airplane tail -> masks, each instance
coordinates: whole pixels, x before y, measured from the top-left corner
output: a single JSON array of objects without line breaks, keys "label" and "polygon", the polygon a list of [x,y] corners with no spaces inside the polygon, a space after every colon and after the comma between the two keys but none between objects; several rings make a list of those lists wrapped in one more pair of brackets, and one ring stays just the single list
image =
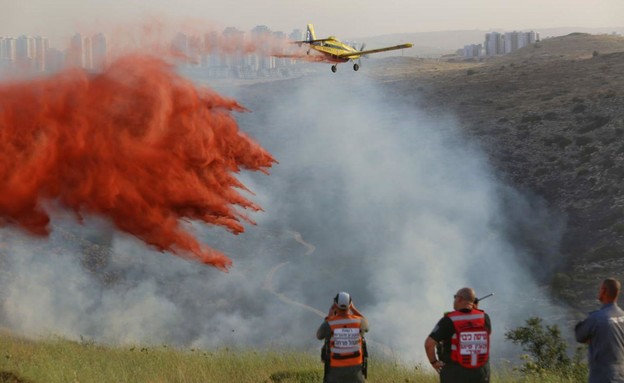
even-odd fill
[{"label": "airplane tail", "polygon": [[305,41],[310,42],[316,40],[313,24],[307,24],[307,28],[306,32]]}]

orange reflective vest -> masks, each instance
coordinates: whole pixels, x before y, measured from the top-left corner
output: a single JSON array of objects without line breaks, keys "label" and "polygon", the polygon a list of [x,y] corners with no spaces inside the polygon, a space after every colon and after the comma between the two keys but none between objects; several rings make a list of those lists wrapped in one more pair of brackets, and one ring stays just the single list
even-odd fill
[{"label": "orange reflective vest", "polygon": [[361,317],[349,314],[345,315],[328,317],[327,321],[331,329],[330,346],[330,367],[346,367],[359,365],[363,363],[362,341],[361,328]]},{"label": "orange reflective vest", "polygon": [[469,312],[455,311],[447,314],[454,324],[455,332],[451,339],[451,360],[456,362],[466,368],[477,368],[486,364],[489,359],[490,339],[490,335],[488,330],[485,325],[485,313],[477,308]]}]

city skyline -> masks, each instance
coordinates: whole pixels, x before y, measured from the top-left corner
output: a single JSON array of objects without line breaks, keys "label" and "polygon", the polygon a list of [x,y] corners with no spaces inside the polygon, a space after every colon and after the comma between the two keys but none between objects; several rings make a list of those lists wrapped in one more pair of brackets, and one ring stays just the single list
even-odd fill
[{"label": "city skyline", "polygon": [[[294,46],[285,39],[298,40],[303,39],[301,30],[295,30],[288,34],[272,31],[266,25],[258,25],[250,31],[241,31],[234,27],[228,27],[220,32],[212,31],[201,35],[178,32],[169,37],[159,36],[158,46],[152,45],[152,40],[143,41],[144,46],[135,46],[132,50],[143,51],[150,54],[161,55],[175,60],[180,67],[195,71],[195,76],[216,78],[254,78],[274,75],[285,76],[290,75],[297,60],[286,58],[276,58],[271,54]],[[74,34],[67,45],[60,47],[53,46],[46,37],[22,35],[18,37],[8,36],[0,36],[0,74],[19,73],[23,75],[42,73],[54,73],[67,68],[81,68],[94,72],[102,72],[108,64],[126,53],[123,48],[118,51],[114,47],[123,46],[100,32],[93,35]],[[121,36],[123,40],[131,40],[130,36]]]},{"label": "city skyline", "polygon": [[132,2],[113,0],[104,3],[93,0],[62,0],[53,3],[41,0],[31,0],[27,2],[12,2],[4,5],[0,20],[0,35],[11,35],[22,34],[47,36],[53,41],[71,36],[76,31],[92,32],[88,29],[107,31],[116,29],[121,25],[144,23],[146,19],[186,23],[191,19],[199,27],[220,30],[230,25],[242,30],[249,30],[259,24],[269,25],[273,30],[287,32],[304,28],[307,23],[314,23],[320,33],[348,38],[366,37],[385,34],[451,30],[492,29],[542,29],[554,27],[621,27],[624,23],[620,20],[624,11],[624,3],[620,0],[599,0],[590,3],[584,0],[556,0],[547,3],[535,0],[516,1],[476,0],[469,2],[454,0],[427,1],[421,0],[408,1],[399,0],[390,6],[372,0],[346,1],[337,4],[318,2],[297,4],[280,0],[268,0],[260,4],[254,0],[240,0],[235,3],[187,0],[181,0],[175,3],[161,0],[138,0]]}]

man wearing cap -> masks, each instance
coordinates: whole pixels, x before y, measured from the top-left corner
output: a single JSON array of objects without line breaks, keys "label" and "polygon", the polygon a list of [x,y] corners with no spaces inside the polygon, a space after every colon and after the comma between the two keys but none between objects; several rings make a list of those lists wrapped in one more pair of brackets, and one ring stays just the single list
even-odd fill
[{"label": "man wearing cap", "polygon": [[[425,341],[425,351],[433,368],[440,374],[440,383],[488,383],[490,378],[489,359],[489,349],[491,329],[490,319],[488,315],[477,308],[477,300],[473,289],[466,287],[457,291],[454,297],[453,311],[445,314],[439,321]],[[441,344],[440,360],[436,354],[436,347]]]},{"label": "man wearing cap", "polygon": [[363,333],[368,332],[368,321],[353,305],[350,295],[345,292],[340,292],[335,297],[328,316],[318,329],[316,335],[318,340],[325,340],[328,347],[323,354],[324,361],[326,365],[324,383],[365,383],[365,377],[363,372],[365,353],[365,348],[363,344]]}]

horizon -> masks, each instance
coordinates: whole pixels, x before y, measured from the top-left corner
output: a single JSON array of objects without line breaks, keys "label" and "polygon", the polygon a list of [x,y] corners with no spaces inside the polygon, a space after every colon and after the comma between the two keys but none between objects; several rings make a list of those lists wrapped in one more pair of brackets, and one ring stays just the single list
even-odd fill
[{"label": "horizon", "polygon": [[335,35],[344,39],[386,35],[462,31],[533,30],[563,28],[593,28],[620,29],[624,26],[619,15],[624,14],[624,2],[617,0],[602,0],[589,4],[581,0],[574,0],[544,4],[535,0],[528,0],[522,3],[502,5],[494,0],[477,0],[469,4],[448,0],[432,2],[422,0],[400,3],[392,7],[383,7],[371,0],[338,4],[309,4],[297,5],[278,0],[270,0],[261,6],[250,0],[240,0],[234,9],[232,5],[192,0],[182,0],[174,5],[161,0],[125,2],[120,0],[111,0],[105,4],[92,0],[67,0],[51,3],[40,0],[32,0],[27,3],[7,5],[0,19],[0,36],[39,35],[53,39],[64,39],[77,32],[89,34],[89,30],[114,30],[148,22],[169,24],[176,23],[206,30],[219,30],[231,26],[243,31],[247,31],[258,25],[267,25],[271,30],[289,33],[296,29],[305,30],[306,23],[314,24],[319,35]]},{"label": "horizon", "polygon": [[[468,33],[481,33],[484,35],[491,32],[526,32],[533,31],[541,34],[541,39],[562,36],[576,32],[600,35],[601,34],[616,34],[620,35],[624,34],[624,24],[623,26],[603,27],[590,27],[568,26],[540,28],[525,28],[507,29],[503,28],[443,30],[437,30],[413,32],[397,32],[374,35],[351,37],[344,38],[338,37],[344,41],[354,40],[377,39],[387,37],[413,35]],[[72,37],[79,34],[85,37],[90,37],[100,33],[109,38],[112,36],[121,37],[120,30],[124,31],[131,34],[135,34],[139,28],[144,30],[153,26],[153,21],[139,26],[136,25],[132,28],[119,26],[114,30],[99,30],[91,28],[88,32],[76,30],[63,36],[57,36],[40,33],[33,34],[29,33],[16,33],[10,34],[4,33],[0,33],[0,38],[18,38],[22,36],[33,37],[42,37],[48,39],[51,43],[51,47],[63,49],[63,46],[68,46]],[[200,31],[195,27],[191,27],[192,31],[188,30],[188,25],[180,24],[180,30],[171,30],[172,25],[167,25],[168,32],[181,32],[189,36],[198,36],[206,32],[210,32],[215,31],[214,27]],[[235,26],[229,26],[223,27],[224,30],[215,30],[219,33],[223,33],[226,28],[235,28],[247,34],[251,32],[256,26],[267,26],[271,32],[279,33],[283,33],[287,36],[296,30],[285,31],[272,29],[270,25],[259,24],[246,31]],[[465,37],[475,43],[480,43],[472,39],[473,35]],[[150,32],[145,36],[155,37]],[[305,33],[305,29],[299,29],[300,33]],[[167,24],[163,23],[157,25],[161,26]],[[172,38],[173,34],[167,37]]]}]

